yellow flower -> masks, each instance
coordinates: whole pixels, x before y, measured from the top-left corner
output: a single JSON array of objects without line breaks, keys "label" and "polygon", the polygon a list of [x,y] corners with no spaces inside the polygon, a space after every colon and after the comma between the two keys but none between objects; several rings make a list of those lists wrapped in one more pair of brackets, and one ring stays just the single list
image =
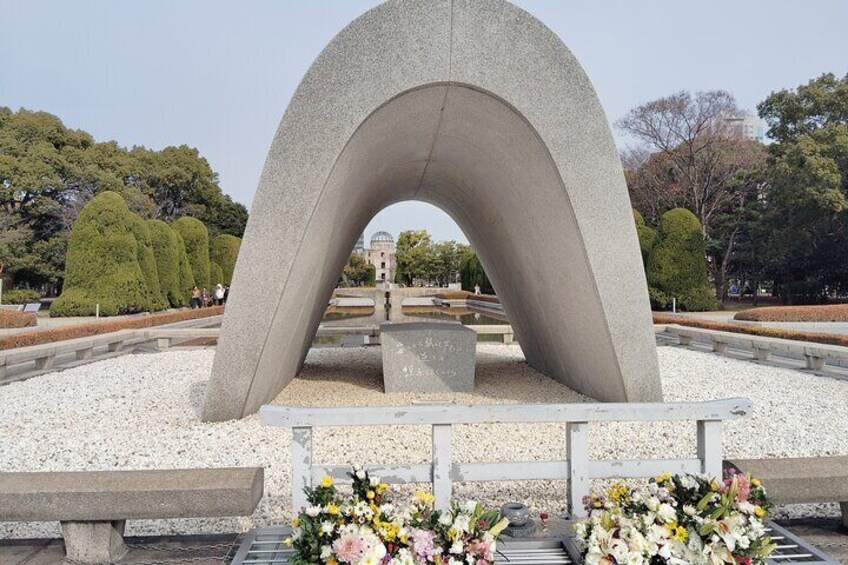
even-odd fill
[{"label": "yellow flower", "polygon": [[327,511],[329,514],[334,515],[338,515],[340,512],[340,507],[336,505],[331,503],[332,504],[328,504]]},{"label": "yellow flower", "polygon": [[369,499],[373,499],[375,496],[375,492],[371,490],[370,489],[367,493],[367,498]]},{"label": "yellow flower", "polygon": [[659,484],[665,483],[671,481],[671,474],[669,473],[664,473],[664,474],[657,476],[655,480]]},{"label": "yellow flower", "polygon": [[435,497],[431,494],[423,490],[419,490],[413,495],[413,500],[421,503],[427,505],[431,505],[435,502]]},{"label": "yellow flower", "polygon": [[292,524],[294,527],[298,527],[300,524],[300,519],[301,518],[297,517],[292,520]]},{"label": "yellow flower", "polygon": [[381,494],[387,490],[389,486],[387,483],[381,483],[377,485],[376,490],[378,494]]},{"label": "yellow flower", "polygon": [[629,500],[630,489],[625,485],[621,483],[616,483],[610,487],[608,494],[611,499],[616,502],[626,501]]},{"label": "yellow flower", "polygon": [[683,542],[686,542],[688,535],[688,531],[681,526],[678,526],[673,529],[672,534],[673,532],[672,539]]},{"label": "yellow flower", "polygon": [[754,509],[756,516],[761,518],[765,516],[766,513],[764,509],[760,506],[755,506]]},{"label": "yellow flower", "polygon": [[331,558],[326,563],[326,565],[338,565],[338,562],[335,560]]},{"label": "yellow flower", "polygon": [[291,547],[292,543],[293,543],[291,538],[287,538],[283,540],[283,542],[287,547]]},{"label": "yellow flower", "polygon": [[321,479],[321,486],[325,487],[326,488],[333,486],[334,482],[333,478],[329,476],[326,476]]},{"label": "yellow flower", "polygon": [[712,491],[717,492],[721,489],[721,485],[715,480],[714,479],[711,483],[711,487]]},{"label": "yellow flower", "polygon": [[753,487],[759,487],[761,486],[761,482],[760,480],[756,478],[752,478],[750,482]]}]

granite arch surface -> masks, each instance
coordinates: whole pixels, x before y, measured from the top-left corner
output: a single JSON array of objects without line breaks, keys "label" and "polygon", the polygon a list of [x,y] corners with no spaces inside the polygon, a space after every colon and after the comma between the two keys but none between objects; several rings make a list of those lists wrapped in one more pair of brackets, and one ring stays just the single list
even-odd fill
[{"label": "granite arch surface", "polygon": [[244,417],[273,399],[299,372],[341,270],[359,234],[379,210],[400,200],[422,200],[442,208],[458,223],[477,252],[502,301],[528,362],[541,372],[586,395],[602,401],[658,401],[662,396],[644,272],[622,170],[605,115],[585,72],[560,39],[531,15],[502,0],[389,0],[356,19],[328,44],[304,77],[283,116],[266,161],[238,259],[203,413],[204,419],[215,421]]}]

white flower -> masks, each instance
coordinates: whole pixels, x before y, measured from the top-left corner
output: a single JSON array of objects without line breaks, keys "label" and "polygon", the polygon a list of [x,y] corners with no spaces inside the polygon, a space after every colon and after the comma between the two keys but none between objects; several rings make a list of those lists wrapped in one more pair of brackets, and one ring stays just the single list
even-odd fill
[{"label": "white flower", "polygon": [[379,477],[371,477],[370,480],[370,486],[374,487],[378,486],[381,482],[381,478]]},{"label": "white flower", "polygon": [[308,506],[305,511],[307,515],[311,517],[315,517],[321,512],[321,508],[318,506]]},{"label": "white flower", "polygon": [[674,507],[666,503],[662,503],[657,511],[657,515],[663,522],[668,523],[675,521],[676,517],[676,511]]},{"label": "white flower", "polygon": [[686,515],[691,517],[695,515],[697,511],[695,507],[691,505],[683,505],[683,510]]},{"label": "white flower", "polygon": [[459,554],[463,553],[464,549],[464,545],[462,541],[458,540],[453,543],[450,548],[449,552],[453,554]]},{"label": "white flower", "polygon": [[454,520],[453,524],[453,528],[462,532],[468,532],[470,528],[470,517],[466,515],[460,513]]},{"label": "white flower", "polygon": [[321,525],[321,532],[325,534],[330,534],[334,531],[334,526],[333,522],[329,521],[324,521]]},{"label": "white flower", "polygon": [[448,526],[452,524],[452,519],[450,515],[446,513],[442,513],[439,519],[439,523],[444,526]]},{"label": "white flower", "polygon": [[466,502],[464,506],[464,510],[469,513],[472,514],[476,511],[477,503],[476,501],[470,500]]},{"label": "white flower", "polygon": [[326,560],[332,555],[333,551],[331,546],[329,545],[323,545],[321,548],[320,558],[323,560]]},{"label": "white flower", "polygon": [[365,476],[366,476],[364,471],[360,469],[361,470],[356,470],[355,473],[356,478],[360,480],[364,480]]}]

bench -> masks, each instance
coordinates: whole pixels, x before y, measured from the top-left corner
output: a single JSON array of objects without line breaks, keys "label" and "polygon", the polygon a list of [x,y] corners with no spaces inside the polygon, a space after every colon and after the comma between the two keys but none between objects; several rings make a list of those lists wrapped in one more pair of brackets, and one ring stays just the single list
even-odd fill
[{"label": "bench", "polygon": [[779,504],[789,504],[835,502],[840,504],[843,525],[848,529],[848,456],[831,457],[766,459],[736,459],[725,462],[725,467],[735,469],[741,472],[749,472],[763,481],[769,495]]},{"label": "bench", "polygon": [[249,468],[68,472],[0,473],[0,522],[45,521],[60,521],[68,559],[83,563],[100,563],[120,560],[127,552],[122,538],[126,519],[156,519],[237,516],[251,515],[263,495],[264,469]]}]

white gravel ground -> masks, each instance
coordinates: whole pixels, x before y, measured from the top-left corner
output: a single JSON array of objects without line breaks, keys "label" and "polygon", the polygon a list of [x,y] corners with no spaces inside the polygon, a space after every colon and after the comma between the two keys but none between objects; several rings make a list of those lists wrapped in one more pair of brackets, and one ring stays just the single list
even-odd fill
[{"label": "white gravel ground", "polygon": [[[128,522],[129,535],[228,532],[282,521],[289,514],[289,430],[260,427],[255,415],[239,421],[211,424],[201,423],[199,417],[214,351],[205,349],[137,355],[128,355],[0,387],[0,471],[40,471],[210,467],[221,466],[265,466],[266,475],[265,498],[251,518],[150,521]],[[678,348],[662,347],[658,349],[666,400],[683,401],[748,396],[755,404],[754,418],[727,423],[724,436],[724,453],[730,457],[770,457],[848,455],[848,382]],[[424,399],[465,403],[525,403],[582,402],[588,399],[528,368],[518,346],[479,344],[476,389],[473,394],[383,394],[379,348],[323,348],[311,350],[303,375],[291,383],[277,398],[275,403],[303,405],[363,405],[402,404]],[[315,432],[316,461],[328,463],[424,462],[429,455],[429,429],[425,427],[386,427],[382,428],[324,428]],[[519,460],[565,458],[565,426],[552,424],[456,426],[453,452],[458,460]],[[598,424],[590,427],[592,457],[677,457],[694,455],[694,424]],[[525,483],[474,483],[456,486],[456,495],[497,503],[520,498],[537,510],[560,511],[565,507],[564,483],[540,481]],[[60,534],[56,523],[0,524],[0,538],[53,537]],[[790,506],[792,515],[836,515],[836,505]]]}]

